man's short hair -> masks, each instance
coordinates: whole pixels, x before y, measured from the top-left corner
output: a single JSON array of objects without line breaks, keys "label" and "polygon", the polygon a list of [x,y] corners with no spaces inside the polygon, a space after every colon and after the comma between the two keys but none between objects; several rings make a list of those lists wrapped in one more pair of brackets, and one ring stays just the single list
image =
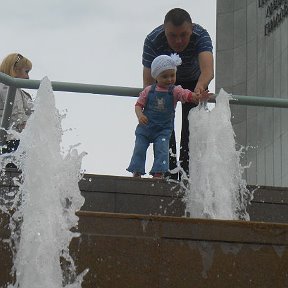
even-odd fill
[{"label": "man's short hair", "polygon": [[189,14],[186,10],[179,8],[174,8],[167,13],[164,20],[164,24],[168,23],[169,22],[173,24],[175,26],[179,26],[183,24],[185,22],[191,23],[192,25],[192,21],[191,18]]}]

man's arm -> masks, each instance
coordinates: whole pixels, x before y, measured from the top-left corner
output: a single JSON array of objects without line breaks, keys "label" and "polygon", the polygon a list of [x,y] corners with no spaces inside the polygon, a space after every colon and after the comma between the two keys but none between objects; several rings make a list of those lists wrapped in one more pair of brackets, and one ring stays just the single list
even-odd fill
[{"label": "man's arm", "polygon": [[154,79],[151,75],[151,69],[146,67],[143,67],[143,88],[148,87],[146,86],[152,85],[155,81]]},{"label": "man's arm", "polygon": [[208,51],[204,51],[199,54],[199,64],[201,73],[198,80],[197,84],[194,90],[197,94],[201,94],[202,92],[206,90],[209,84],[214,77],[214,64],[213,55],[212,53]]}]

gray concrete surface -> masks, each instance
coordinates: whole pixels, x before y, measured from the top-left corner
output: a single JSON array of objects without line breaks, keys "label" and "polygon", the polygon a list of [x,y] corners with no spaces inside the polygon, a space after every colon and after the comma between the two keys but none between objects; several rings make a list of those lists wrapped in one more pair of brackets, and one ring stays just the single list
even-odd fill
[{"label": "gray concrete surface", "polygon": [[[264,1],[263,7],[259,7],[260,0],[217,0],[216,75],[216,94],[222,87],[226,92],[238,95],[244,95],[283,98],[288,98],[288,18],[284,17],[282,21],[269,35],[265,35],[265,26],[284,8],[284,4],[274,11],[270,17],[266,17],[267,11],[272,4],[272,0]],[[232,119],[231,119],[236,136],[236,141],[239,146],[249,147],[242,160],[243,166],[250,163],[250,168],[246,170],[247,183],[255,185],[282,186],[288,186],[288,110],[283,108],[266,108],[247,106],[231,105]]]}]

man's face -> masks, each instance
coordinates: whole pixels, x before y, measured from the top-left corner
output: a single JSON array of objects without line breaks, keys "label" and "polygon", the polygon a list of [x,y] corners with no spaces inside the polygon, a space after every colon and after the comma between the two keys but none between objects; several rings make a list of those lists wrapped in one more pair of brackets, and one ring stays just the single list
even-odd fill
[{"label": "man's face", "polygon": [[169,47],[175,51],[176,52],[181,52],[188,46],[190,39],[191,34],[192,36],[192,24],[188,22],[184,22],[183,24],[179,26],[175,26],[170,22],[169,22],[164,25],[165,33],[168,43]]}]

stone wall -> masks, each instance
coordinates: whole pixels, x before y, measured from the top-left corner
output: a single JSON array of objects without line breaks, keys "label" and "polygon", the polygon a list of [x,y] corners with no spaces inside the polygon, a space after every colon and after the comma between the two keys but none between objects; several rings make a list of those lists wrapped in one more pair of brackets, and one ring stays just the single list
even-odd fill
[{"label": "stone wall", "polygon": [[[285,1],[278,1],[278,7],[272,4],[276,1],[270,0],[217,0],[216,74],[216,93],[222,88],[227,92],[237,95],[242,95],[283,98],[288,98],[288,22],[287,18],[288,8]],[[251,163],[250,168],[246,170],[247,183],[253,185],[288,186],[288,110],[284,108],[270,108],[235,105],[231,105],[232,122],[236,136],[236,142],[241,146],[249,147],[243,158],[243,164]]]}]

